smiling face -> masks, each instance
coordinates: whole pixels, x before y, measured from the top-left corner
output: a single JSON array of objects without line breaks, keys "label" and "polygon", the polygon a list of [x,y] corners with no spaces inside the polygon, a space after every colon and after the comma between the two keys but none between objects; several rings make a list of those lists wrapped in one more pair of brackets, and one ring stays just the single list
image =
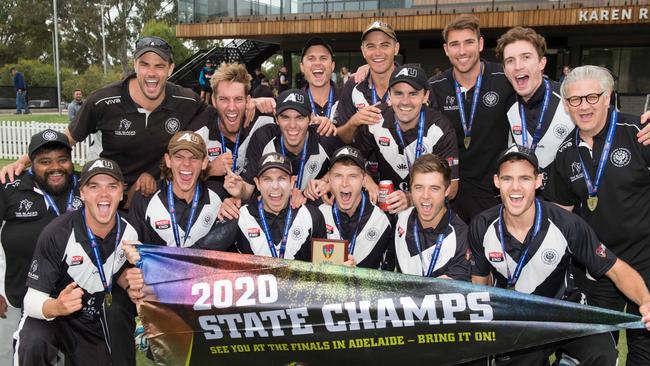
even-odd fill
[{"label": "smiling face", "polygon": [[421,108],[428,101],[429,93],[423,89],[417,90],[409,84],[405,82],[394,84],[390,89],[391,104],[397,120],[401,123],[402,127],[410,128],[415,126],[418,121]]},{"label": "smiling face", "polygon": [[[608,109],[610,102],[610,96],[608,92],[603,90],[597,79],[584,79],[573,82],[565,86],[565,96],[564,105],[572,120],[580,130],[580,133],[587,136],[594,136],[606,126]],[[603,93],[595,104],[590,104],[584,97],[580,104],[576,107],[570,105],[567,101],[568,98],[586,96],[592,94],[599,94]]]},{"label": "smiling face", "polygon": [[122,198],[123,192],[123,184],[119,181],[111,176],[106,174],[97,174],[89,179],[84,186],[80,187],[80,194],[83,201],[87,224],[91,230],[95,233],[105,232],[111,229],[115,223],[115,217],[119,203]]},{"label": "smiling face", "polygon": [[216,91],[213,96],[213,102],[218,112],[222,127],[227,134],[234,135],[238,133],[245,118],[246,106],[250,98],[247,94],[245,89],[245,85],[241,83],[232,81],[221,81],[217,84]]},{"label": "smiling face", "polygon": [[62,194],[70,189],[72,181],[73,164],[71,160],[70,150],[65,147],[60,149],[47,149],[37,150],[32,161],[32,171],[35,179],[39,186],[45,189],[49,194],[56,195]]},{"label": "smiling face", "polygon": [[542,185],[542,179],[541,175],[537,174],[533,165],[525,159],[516,160],[515,159],[505,161],[500,165],[498,173],[494,175],[494,184],[499,190],[506,214],[513,218],[520,217],[534,209],[535,191]]},{"label": "smiling face", "polygon": [[447,35],[447,41],[443,46],[445,53],[448,57],[455,71],[461,73],[468,73],[478,66],[480,59],[480,53],[483,49],[483,38],[478,36],[476,32],[470,29],[450,30]]},{"label": "smiling face", "polygon": [[536,48],[529,41],[519,40],[505,46],[503,51],[504,65],[504,72],[509,81],[517,93],[526,101],[530,99],[542,83],[543,77],[543,71],[546,64],[546,58],[538,54]]},{"label": "smiling face", "polygon": [[266,170],[258,177],[254,178],[255,184],[261,195],[265,210],[272,213],[277,214],[287,206],[291,197],[291,191],[295,181],[295,176],[291,176],[283,170],[276,168],[271,168]]},{"label": "smiling face", "polygon": [[365,177],[365,171],[355,164],[351,162],[340,161],[334,164],[329,171],[330,189],[333,194],[339,209],[350,216],[355,212],[361,200],[363,181]]},{"label": "smiling face", "polygon": [[329,84],[335,65],[331,55],[325,46],[321,45],[315,45],[308,48],[300,64],[300,69],[310,86],[315,87],[322,87]]},{"label": "smiling face", "polygon": [[381,31],[373,31],[368,33],[362,42],[361,49],[364,59],[368,64],[372,72],[379,74],[383,74],[391,71],[394,64],[394,60],[399,51],[399,43]]},{"label": "smiling face", "polygon": [[309,122],[309,118],[300,114],[299,112],[293,109],[286,109],[279,114],[276,119],[284,139],[285,147],[290,151],[296,154],[300,152],[308,132]]},{"label": "smiling face", "polygon": [[180,150],[170,156],[167,152],[164,157],[166,166],[170,169],[172,176],[173,191],[179,198],[190,199],[194,193],[195,187],[201,175],[201,172],[206,169],[208,162],[207,157],[198,157],[188,150]]},{"label": "smiling face", "polygon": [[424,227],[435,227],[445,213],[446,212],[445,199],[449,192],[448,184],[446,184],[442,173],[436,172],[421,172],[412,176],[410,185],[411,189],[411,196],[414,208],[416,209],[420,223]]},{"label": "smiling face", "polygon": [[154,52],[146,52],[134,61],[134,65],[136,73],[136,78],[138,86],[142,96],[151,101],[161,101],[164,97],[164,92],[167,79],[173,69],[173,65],[166,61]]}]

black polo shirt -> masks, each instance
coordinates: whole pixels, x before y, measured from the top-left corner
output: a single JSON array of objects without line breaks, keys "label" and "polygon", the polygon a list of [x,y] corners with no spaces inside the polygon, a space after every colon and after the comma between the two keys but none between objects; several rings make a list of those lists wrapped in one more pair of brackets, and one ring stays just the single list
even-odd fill
[{"label": "black polo shirt", "polygon": [[[81,211],[67,213],[56,218],[44,230],[39,237],[37,245],[27,278],[27,286],[50,295],[53,298],[57,298],[59,294],[67,285],[74,282],[83,290],[82,303],[82,309],[60,319],[69,323],[71,327],[83,333],[88,332],[104,339],[102,327],[105,321],[102,309],[105,292],[97,269]],[[126,257],[119,245],[120,240],[137,241],[138,237],[134,229],[125,219],[121,217],[121,237],[118,241],[117,250],[115,245],[117,230],[117,224],[105,238],[96,238],[101,251],[103,270],[112,286],[117,286],[116,281],[126,264]]]},{"label": "black polo shirt", "polygon": [[575,145],[576,136],[575,132],[565,139],[557,153],[555,167],[551,175],[549,184],[553,184],[553,200],[564,205],[575,205],[582,216],[596,232],[601,240],[619,257],[631,265],[645,277],[646,281],[650,278],[650,147],[638,143],[636,135],[642,127],[637,116],[619,113],[617,126],[598,193],[598,203],[595,211],[591,212],[586,205],[588,195],[582,168],[578,156],[578,150],[594,183],[598,163],[604,146],[612,110],[610,109],[606,125],[593,139],[593,150],[581,140],[578,149]]},{"label": "black polo shirt", "polygon": [[[545,78],[549,83],[551,89],[548,106],[543,119],[540,139],[535,150],[539,163],[540,171],[543,175],[543,184],[539,192],[547,199],[551,195],[545,191],[549,172],[552,168],[558,148],[567,136],[571,135],[575,127],[569,115],[565,110],[560,93],[560,83]],[[520,105],[523,105],[526,121],[526,130],[528,144],[531,145],[540,113],[542,109],[545,92],[544,81],[531,97],[527,103],[520,97],[514,94],[507,113],[510,126],[511,137],[518,145],[523,145],[522,128],[520,112]]]},{"label": "black polo shirt", "polygon": [[[367,157],[373,154],[377,157],[380,180],[391,180],[395,188],[405,191],[409,191],[409,167],[406,155],[395,128],[395,117],[393,109],[389,108],[382,114],[383,122],[373,125],[366,125],[360,126],[355,135],[355,146]],[[458,151],[453,129],[447,119],[439,112],[430,108],[422,107],[425,113],[425,118],[422,154],[432,153],[449,162],[452,169],[452,179],[458,179]],[[417,125],[406,131],[402,130],[404,140],[410,164],[414,164],[417,141],[418,129]]]},{"label": "black polo shirt", "polygon": [[[136,192],[129,211],[129,220],[133,225],[142,242],[146,243],[173,247],[177,245],[175,239],[168,205],[167,192],[168,183],[164,179],[159,185],[160,189],[153,195],[148,197],[143,196],[140,192]],[[223,200],[227,196],[222,187],[217,187],[218,183],[210,181],[206,184],[200,182],[200,194],[198,204],[193,221],[191,225],[187,239],[183,244],[187,222],[191,211],[191,203],[179,198],[173,193],[174,208],[176,212],[176,221],[182,247],[190,247],[198,240],[207,234],[215,222]]]},{"label": "black polo shirt", "polygon": [[[350,78],[344,85],[340,93],[339,103],[334,116],[334,121],[336,125],[340,126],[344,124],[360,109],[373,104],[371,85],[371,73],[369,73],[365,80],[359,83],[355,83],[353,78]],[[383,96],[379,95],[376,96],[378,102],[383,102],[377,106],[383,110],[383,109],[387,107],[386,101],[389,101],[389,91],[387,90]]]},{"label": "black polo shirt", "polygon": [[[241,253],[272,257],[259,214],[257,200],[252,200],[240,208],[238,219],[215,223],[210,233],[196,244],[194,248],[218,250],[233,250],[232,244],[236,243],[235,249]],[[284,258],[306,261],[311,261],[311,238],[326,238],[325,222],[321,213],[317,207],[308,203],[293,210],[292,219],[288,233]],[[279,255],[281,241],[288,210],[285,208],[277,215],[265,211],[265,217],[275,245],[276,251]]]},{"label": "black polo shirt", "polygon": [[[16,177],[13,183],[8,182],[0,188],[0,211],[3,221],[0,239],[2,246],[0,253],[0,268],[6,269],[0,272],[0,294],[6,298],[11,306],[18,308],[22,307],[23,299],[27,289],[25,283],[39,234],[56,216],[55,210],[51,209],[45,198],[41,189],[37,187],[30,173],[26,171]],[[50,195],[56,204],[60,213],[65,213],[69,196],[69,191],[57,196]],[[76,210],[84,205],[79,196],[78,186],[73,192],[72,207]]]},{"label": "black polo shirt", "polygon": [[116,161],[123,171],[125,182],[129,185],[135,182],[141,173],[148,172],[157,180],[160,174],[160,160],[166,151],[169,140],[176,132],[186,129],[188,124],[205,106],[200,97],[190,90],[168,82],[165,87],[165,97],[160,106],[148,114],[137,105],[130,96],[128,87],[129,81],[136,77],[133,73],[122,81],[113,83],[92,93],[81,108],[76,119],[69,124],[68,128],[75,141],[82,141],[91,134],[99,132],[98,142],[101,146],[101,156]]},{"label": "black polo shirt", "polygon": [[[395,252],[397,260],[398,271],[408,274],[422,276],[427,271],[432,258],[439,233],[445,235],[441,247],[438,258],[432,273],[431,277],[438,277],[445,274],[455,280],[470,281],[470,266],[471,254],[467,240],[468,227],[456,214],[452,214],[451,221],[447,213],[435,228],[422,228],[418,218],[417,211],[412,207],[399,213],[394,234],[395,242]],[[421,260],[415,241],[413,227],[417,219],[422,256]]]},{"label": "black polo shirt", "polygon": [[[518,280],[515,286],[515,291],[560,299],[573,290],[570,272],[572,257],[586,267],[593,276],[600,277],[610,270],[616,261],[616,256],[598,240],[595,232],[579,217],[552,203],[541,201],[542,221],[540,231],[533,241],[529,243],[530,247]],[[469,241],[473,255],[474,263],[471,274],[478,276],[488,276],[491,272],[497,287],[507,288],[508,267],[512,276],[524,250],[523,244],[510,234],[504,224],[505,254],[499,236],[499,205],[491,208],[476,216],[470,224]],[[532,226],[525,240],[529,241],[533,231]]]},{"label": "black polo shirt", "polygon": [[[187,129],[194,131],[202,137],[206,145],[210,162],[223,153],[228,151],[233,152],[235,148],[236,143],[223,136],[219,128],[220,118],[217,109],[211,106],[207,106],[203,112],[199,115],[188,125]],[[271,124],[275,124],[274,118],[266,115],[256,114],[253,121],[247,127],[240,130],[238,151],[236,169],[234,173],[239,174],[243,171],[246,163],[246,152],[252,136],[255,131],[261,127]],[[222,137],[225,143],[225,149],[222,145]]]},{"label": "black polo shirt", "polygon": [[351,241],[355,231],[357,232],[354,252],[352,254],[357,263],[357,267],[379,269],[383,264],[387,250],[392,243],[393,235],[390,222],[388,216],[367,198],[362,218],[358,218],[362,211],[360,205],[351,217],[347,214],[339,210],[339,215],[343,232],[342,234],[339,230],[331,206],[324,203],[318,207],[324,217],[327,236],[327,239],[346,240]]},{"label": "black polo shirt", "polygon": [[[460,156],[460,191],[471,196],[482,198],[492,197],[496,194],[492,177],[496,170],[496,162],[499,154],[507,148],[508,144],[509,127],[506,115],[509,100],[514,92],[503,72],[503,67],[499,64],[483,61],[485,65],[480,93],[472,126],[470,149],[464,147],[464,131],[459,112],[458,102],[456,96],[452,69],[448,69],[441,74],[433,77],[429,81],[431,88],[430,100],[449,120],[456,133],[457,145]],[[462,93],[466,118],[469,123],[473,97],[476,86]]]},{"label": "black polo shirt", "polygon": [[[281,144],[280,146],[282,134],[277,124],[270,124],[261,127],[252,134],[250,143],[248,145],[246,154],[247,158],[247,163],[241,175],[245,182],[249,184],[254,184],[253,178],[257,176],[260,159],[264,154],[273,152],[282,153]],[[309,181],[313,179],[319,179],[329,170],[329,154],[332,154],[320,142],[320,137],[313,126],[310,126],[308,130],[307,153],[307,159],[305,162],[301,188],[299,189],[304,190],[307,186]],[[287,158],[291,161],[293,174],[295,177],[299,174],[302,150],[296,155],[285,148]]]}]

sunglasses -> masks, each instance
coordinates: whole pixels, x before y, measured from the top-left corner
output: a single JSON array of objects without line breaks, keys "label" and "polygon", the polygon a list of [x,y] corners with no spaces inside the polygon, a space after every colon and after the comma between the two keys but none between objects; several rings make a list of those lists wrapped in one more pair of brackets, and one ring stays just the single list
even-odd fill
[{"label": "sunglasses", "polygon": [[154,47],[159,48],[166,51],[171,51],[171,47],[166,41],[161,38],[153,36],[148,36],[140,38],[136,42],[136,50],[145,47]]}]

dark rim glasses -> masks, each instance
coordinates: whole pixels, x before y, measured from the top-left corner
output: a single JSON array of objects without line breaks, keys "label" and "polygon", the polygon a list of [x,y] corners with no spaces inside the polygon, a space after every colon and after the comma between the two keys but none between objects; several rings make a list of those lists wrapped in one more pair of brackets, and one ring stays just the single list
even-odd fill
[{"label": "dark rim glasses", "polygon": [[568,103],[569,105],[573,107],[577,107],[581,105],[583,100],[585,100],[588,104],[593,105],[595,104],[599,101],[600,97],[606,92],[602,91],[604,92],[596,93],[592,93],[582,96],[574,96],[566,98],[565,99]]}]

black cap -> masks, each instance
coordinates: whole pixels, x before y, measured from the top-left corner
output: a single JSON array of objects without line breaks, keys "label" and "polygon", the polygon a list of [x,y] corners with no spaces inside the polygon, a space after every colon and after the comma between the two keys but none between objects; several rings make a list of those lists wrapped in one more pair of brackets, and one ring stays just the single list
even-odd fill
[{"label": "black cap", "polygon": [[272,168],[276,168],[281,170],[285,172],[290,175],[292,174],[292,167],[290,161],[283,155],[276,152],[272,152],[264,155],[260,158],[260,163],[258,168],[258,172],[257,177],[261,176],[265,171]]},{"label": "black cap", "polygon": [[207,64],[210,63],[208,64],[213,64],[213,61],[211,59],[207,59],[205,63]]},{"label": "black cap", "polygon": [[305,116],[309,116],[312,112],[309,97],[305,91],[298,89],[290,89],[283,92],[277,97],[276,102],[276,115],[278,115],[283,111],[289,109],[293,109],[300,113],[301,115]]},{"label": "black cap", "polygon": [[80,179],[80,186],[84,186],[93,176],[100,174],[105,174],[110,176],[121,182],[124,182],[123,176],[120,168],[117,163],[112,160],[103,158],[99,158],[90,161],[85,164],[82,169]]},{"label": "black cap", "polygon": [[360,151],[354,147],[348,146],[344,146],[335,151],[330,160],[330,169],[338,161],[344,159],[350,159],[358,166],[363,170],[365,170],[365,161]]},{"label": "black cap", "polygon": [[39,149],[47,145],[59,145],[65,148],[71,149],[68,138],[64,133],[60,132],[50,129],[45,130],[37,133],[32,136],[30,143],[28,147],[28,153],[30,160],[34,158],[34,153]]},{"label": "black cap", "polygon": [[412,64],[406,64],[396,68],[391,76],[389,83],[389,88],[396,84],[403,82],[407,83],[417,90],[428,89],[428,79],[425,72],[420,66]]},{"label": "black cap", "polygon": [[172,49],[170,45],[163,39],[159,37],[153,36],[147,36],[141,38],[136,41],[136,47],[134,53],[134,58],[136,59],[148,52],[154,52],[166,61],[172,63]]},{"label": "black cap", "polygon": [[320,45],[321,45],[327,49],[333,59],[334,55],[332,48],[323,38],[319,37],[311,37],[306,43],[302,50],[301,55],[301,61],[305,55],[308,49],[313,46]]},{"label": "black cap", "polygon": [[538,160],[533,150],[524,146],[514,144],[500,154],[497,160],[497,172],[502,164],[515,156],[522,158],[526,160],[532,164],[536,172],[539,172],[539,167]]}]

